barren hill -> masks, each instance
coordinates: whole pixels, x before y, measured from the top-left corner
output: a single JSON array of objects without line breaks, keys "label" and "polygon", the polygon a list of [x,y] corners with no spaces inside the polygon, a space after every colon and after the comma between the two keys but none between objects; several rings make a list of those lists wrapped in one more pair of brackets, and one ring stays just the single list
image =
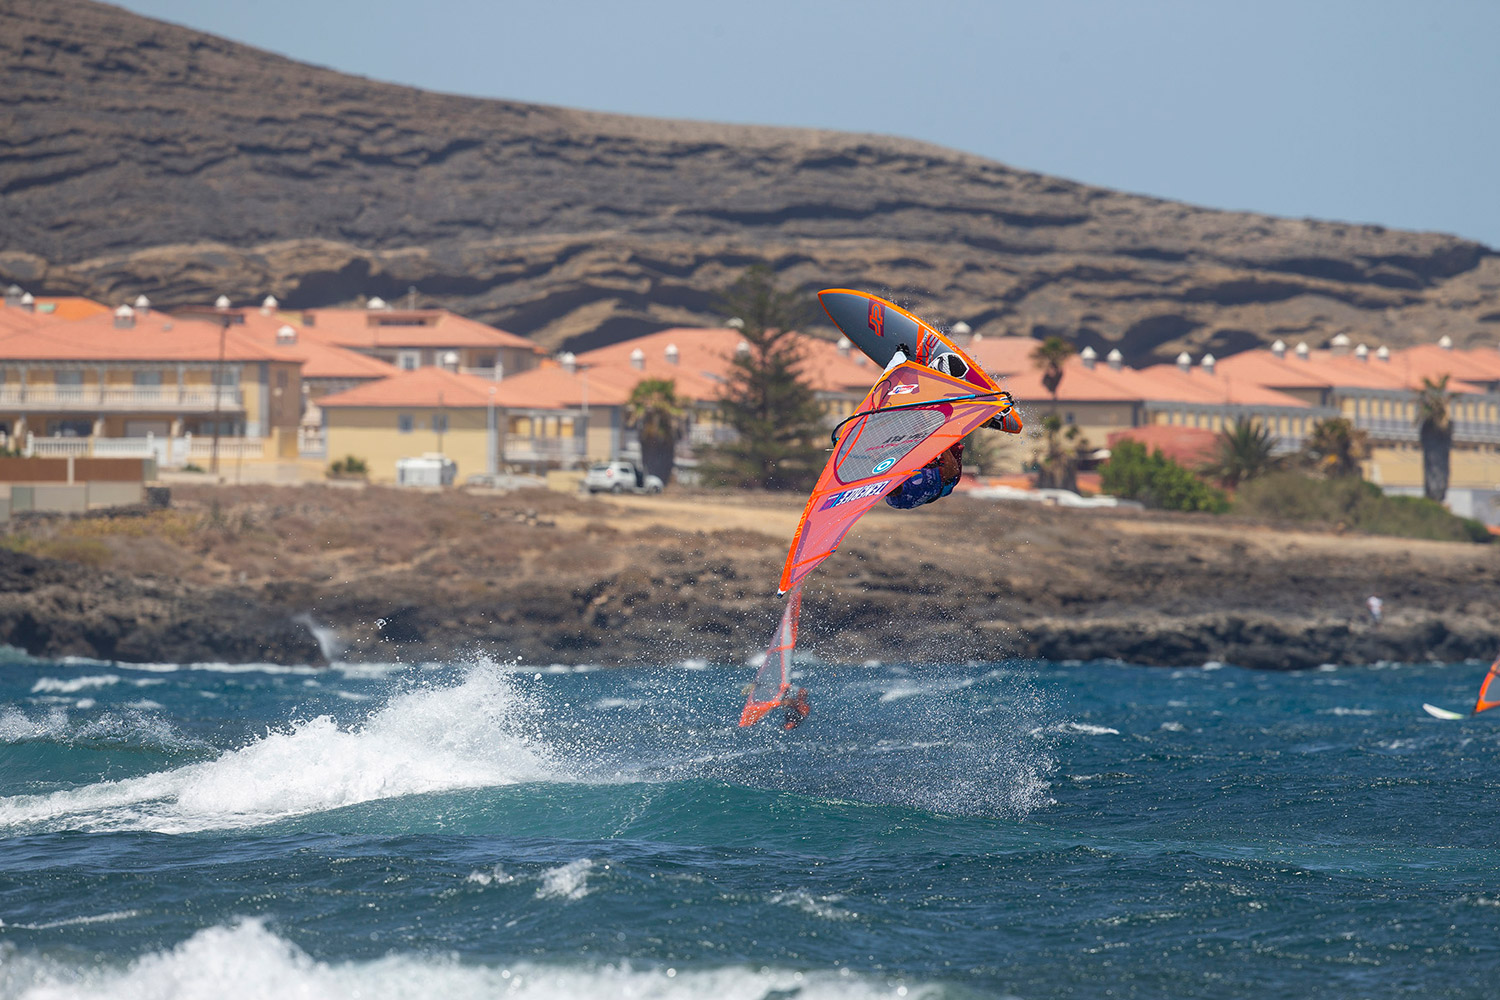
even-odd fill
[{"label": "barren hill", "polygon": [[241,302],[272,292],[290,306],[335,304],[374,294],[445,305],[554,345],[587,346],[670,324],[713,321],[713,293],[751,260],[766,259],[792,282],[813,287],[845,283],[885,291],[941,323],[962,319],[984,334],[1061,332],[1101,349],[1118,345],[1132,362],[1206,348],[1221,354],[1278,337],[1319,343],[1339,331],[1369,343],[1403,344],[1448,333],[1460,344],[1492,344],[1500,333],[1500,256],[1480,244],[1445,235],[1215,211],[1072,183],[931,145],[884,136],[659,120],[430,93],[338,73],[86,0],[0,0],[0,280],[51,293],[78,292],[113,301],[145,291],[161,305],[207,302],[222,292]]}]

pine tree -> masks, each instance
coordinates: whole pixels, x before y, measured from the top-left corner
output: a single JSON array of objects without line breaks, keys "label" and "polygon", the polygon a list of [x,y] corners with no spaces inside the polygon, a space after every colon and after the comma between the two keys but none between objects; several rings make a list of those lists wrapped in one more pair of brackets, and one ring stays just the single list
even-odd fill
[{"label": "pine tree", "polygon": [[772,270],[762,264],[750,267],[722,296],[719,307],[728,315],[739,318],[745,348],[735,352],[719,403],[724,422],[736,433],[737,439],[717,447],[709,457],[708,478],[734,485],[772,489],[807,488],[815,478],[824,458],[820,439],[826,432],[822,413],[812,387],[800,377],[804,359],[793,334],[809,313],[803,295],[778,289]]}]

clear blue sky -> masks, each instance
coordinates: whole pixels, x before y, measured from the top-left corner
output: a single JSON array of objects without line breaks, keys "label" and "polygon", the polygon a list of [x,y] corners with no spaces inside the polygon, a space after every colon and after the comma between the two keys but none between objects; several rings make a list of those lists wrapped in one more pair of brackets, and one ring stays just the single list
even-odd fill
[{"label": "clear blue sky", "polygon": [[1489,0],[969,0],[756,0],[731,4],[704,0],[423,0],[122,0],[125,8],[339,70],[435,90],[659,117],[819,127],[914,137],[1073,180],[1209,206],[1454,233],[1500,247],[1500,3]]}]

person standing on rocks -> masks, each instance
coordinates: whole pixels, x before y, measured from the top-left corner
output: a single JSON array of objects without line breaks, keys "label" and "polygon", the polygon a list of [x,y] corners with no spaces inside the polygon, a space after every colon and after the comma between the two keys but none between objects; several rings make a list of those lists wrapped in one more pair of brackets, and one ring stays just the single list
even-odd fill
[{"label": "person standing on rocks", "polygon": [[1383,602],[1381,598],[1373,594],[1368,597],[1366,602],[1372,622],[1375,626],[1379,626],[1382,620],[1383,606]]}]

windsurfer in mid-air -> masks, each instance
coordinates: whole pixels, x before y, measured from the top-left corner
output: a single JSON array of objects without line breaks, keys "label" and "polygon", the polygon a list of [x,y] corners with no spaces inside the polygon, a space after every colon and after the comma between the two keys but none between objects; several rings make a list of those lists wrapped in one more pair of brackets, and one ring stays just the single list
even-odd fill
[{"label": "windsurfer in mid-air", "polygon": [[960,440],[912,476],[904,480],[885,496],[885,502],[892,507],[899,509],[909,509],[935,501],[950,494],[962,475],[962,462],[963,444]]},{"label": "windsurfer in mid-air", "polygon": [[810,712],[806,688],[798,688],[795,694],[789,689],[783,694],[780,704],[785,710],[783,729],[788,730],[794,729],[804,721]]},{"label": "windsurfer in mid-air", "polygon": [[[899,509],[911,509],[937,500],[950,495],[962,475],[963,442],[959,440],[912,476],[898,484],[884,499],[889,506]],[[968,364],[958,355],[952,352],[944,352],[931,359],[929,367],[956,378],[964,378],[969,370]],[[981,426],[1004,431],[1003,424],[997,416]]]}]

